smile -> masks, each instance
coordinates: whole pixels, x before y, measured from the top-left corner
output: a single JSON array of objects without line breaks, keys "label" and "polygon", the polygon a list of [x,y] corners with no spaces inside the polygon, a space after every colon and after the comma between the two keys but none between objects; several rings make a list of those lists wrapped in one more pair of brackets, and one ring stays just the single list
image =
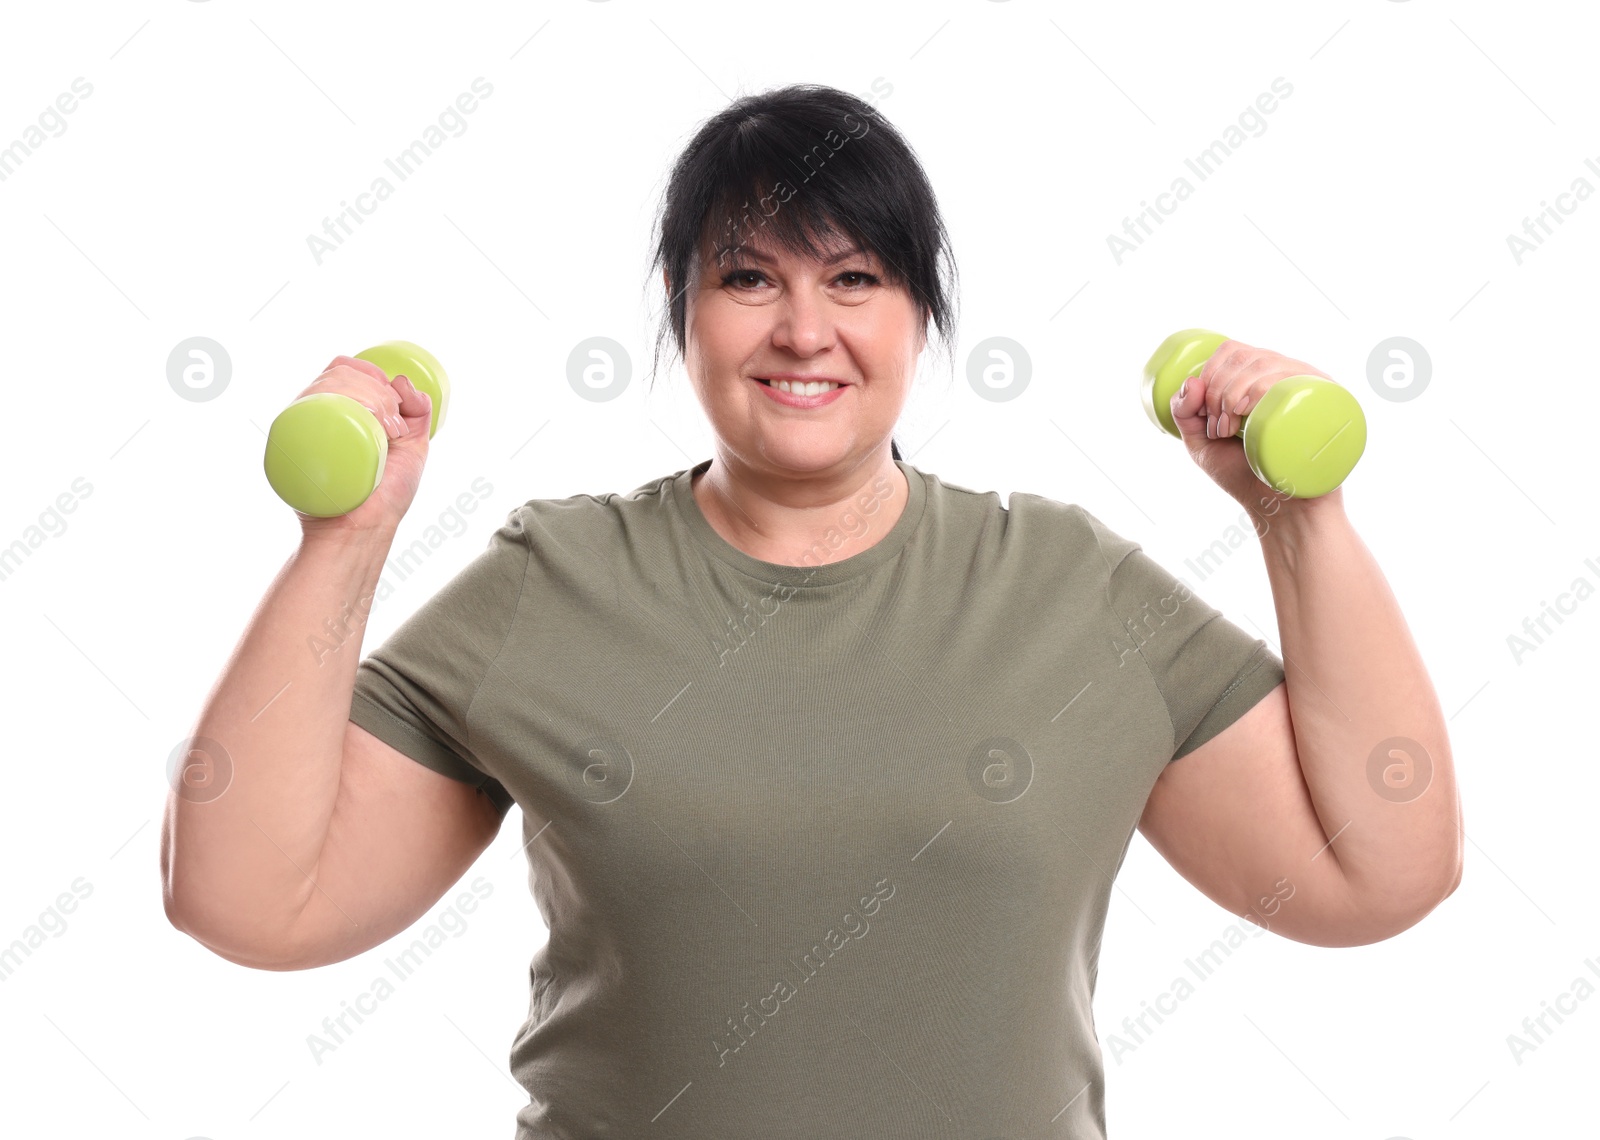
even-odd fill
[{"label": "smile", "polygon": [[838,384],[829,385],[819,384],[806,386],[806,390],[817,390],[815,395],[799,394],[780,385],[787,386],[788,382],[781,380],[778,384],[752,377],[753,382],[757,383],[765,394],[776,402],[791,407],[811,409],[825,406],[837,400],[850,385]]}]

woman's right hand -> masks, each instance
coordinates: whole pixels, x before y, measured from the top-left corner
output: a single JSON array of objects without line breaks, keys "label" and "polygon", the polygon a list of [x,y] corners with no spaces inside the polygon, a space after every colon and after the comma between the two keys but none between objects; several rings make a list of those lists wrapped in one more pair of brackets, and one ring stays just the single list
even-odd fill
[{"label": "woman's right hand", "polygon": [[328,391],[355,399],[373,413],[387,434],[387,457],[379,484],[364,503],[344,515],[321,518],[296,511],[305,538],[364,538],[375,534],[392,536],[415,496],[427,455],[432,408],[430,398],[401,374],[392,384],[378,365],[348,356],[339,356],[296,398]]}]

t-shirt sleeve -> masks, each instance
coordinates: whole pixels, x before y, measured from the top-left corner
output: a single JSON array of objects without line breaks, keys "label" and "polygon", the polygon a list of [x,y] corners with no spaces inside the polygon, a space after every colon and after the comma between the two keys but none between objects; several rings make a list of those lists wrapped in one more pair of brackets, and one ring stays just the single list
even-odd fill
[{"label": "t-shirt sleeve", "polygon": [[1139,545],[1114,533],[1090,513],[1083,512],[1106,563],[1106,600],[1126,633],[1112,647],[1126,665],[1140,658],[1149,669],[1174,727],[1174,760],[1182,758],[1223,731],[1286,679],[1282,661],[1265,642],[1233,623],[1145,553]]},{"label": "t-shirt sleeve", "polygon": [[508,637],[518,609],[530,559],[524,506],[514,509],[490,538],[487,547],[407,618],[358,664],[349,719],[403,754],[448,777],[471,784],[487,794],[503,818],[514,799],[474,754],[468,717],[476,693]]}]

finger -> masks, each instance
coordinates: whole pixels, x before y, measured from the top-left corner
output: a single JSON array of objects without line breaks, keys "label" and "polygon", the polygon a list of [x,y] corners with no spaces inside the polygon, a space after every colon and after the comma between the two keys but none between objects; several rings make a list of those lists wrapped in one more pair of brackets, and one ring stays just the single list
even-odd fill
[{"label": "finger", "polygon": [[1222,377],[1219,383],[1214,384],[1208,394],[1208,406],[1214,406],[1216,412],[1208,416],[1208,434],[1213,438],[1221,439],[1231,437],[1238,425],[1238,416],[1229,412],[1236,402],[1235,394],[1243,383],[1247,383],[1237,370]]},{"label": "finger", "polygon": [[1238,420],[1248,415],[1249,411],[1258,403],[1261,396],[1273,382],[1270,377],[1260,377],[1253,379],[1244,379],[1228,394],[1223,403],[1224,409],[1232,419]]},{"label": "finger", "polygon": [[1237,377],[1219,402],[1220,410],[1217,421],[1218,438],[1228,438],[1238,434],[1245,418],[1274,381],[1274,374],[1251,376],[1247,374]]},{"label": "finger", "polygon": [[1218,397],[1218,426],[1223,435],[1230,436],[1236,434],[1243,420],[1274,384],[1293,376],[1315,376],[1331,380],[1326,374],[1303,362],[1288,359],[1272,354],[1264,354],[1257,359],[1244,364],[1236,376],[1230,377],[1225,389]]},{"label": "finger", "polygon": [[[1259,348],[1236,341],[1226,341],[1207,362],[1207,415],[1215,419],[1236,411],[1234,405],[1242,390],[1257,378],[1262,370],[1269,365],[1271,354]],[[1236,415],[1229,415],[1230,419],[1236,420]]]},{"label": "finger", "polygon": [[415,387],[411,380],[403,374],[397,374],[392,385],[399,400],[399,412],[408,420],[419,418],[427,418],[431,423],[432,405],[431,397],[425,392]]},{"label": "finger", "polygon": [[1244,418],[1272,384],[1292,373],[1284,368],[1285,357],[1263,349],[1253,349],[1248,353],[1235,359],[1235,367],[1223,382],[1215,386],[1215,438],[1232,438],[1239,432]]},{"label": "finger", "polygon": [[1218,430],[1221,417],[1221,398],[1236,372],[1237,349],[1228,347],[1235,342],[1225,342],[1204,364],[1197,378],[1204,381],[1203,391],[1195,415],[1197,433],[1208,439],[1218,438]]},{"label": "finger", "polygon": [[372,378],[364,369],[353,368],[347,365],[336,364],[313,381],[310,387],[347,396],[368,409],[383,424],[390,437],[405,435],[409,429],[400,411],[400,393],[395,386],[384,380]]},{"label": "finger", "polygon": [[380,381],[388,383],[389,377],[378,366],[369,361],[353,357],[341,355],[336,357],[324,371],[326,372],[340,365],[351,368],[364,373]]},{"label": "finger", "polygon": [[1238,371],[1253,349],[1249,346],[1235,340],[1226,340],[1219,345],[1205,362],[1200,373],[1206,384],[1206,406],[1203,414],[1213,420],[1222,410],[1220,402],[1231,376]]},{"label": "finger", "polygon": [[1262,372],[1265,361],[1245,364],[1241,369],[1228,377],[1216,399],[1215,438],[1228,438],[1237,434],[1244,417],[1259,398],[1259,394],[1271,383],[1276,372]]}]

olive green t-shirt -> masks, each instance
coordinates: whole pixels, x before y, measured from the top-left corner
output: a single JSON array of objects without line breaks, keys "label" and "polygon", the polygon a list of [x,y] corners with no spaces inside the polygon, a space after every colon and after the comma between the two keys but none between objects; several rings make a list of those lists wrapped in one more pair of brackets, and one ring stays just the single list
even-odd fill
[{"label": "olive green t-shirt", "polygon": [[531,957],[528,1018],[509,1045],[510,1070],[530,1098],[517,1117],[517,1140],[873,1137],[888,1140],[1104,1136],[1104,1074],[1091,1006],[1109,894],[1150,791],[1165,765],[1218,734],[1284,679],[1280,659],[1084,509],[1032,494],[971,491],[897,460],[909,484],[905,509],[885,534],[878,512],[891,488],[886,478],[841,512],[826,543],[784,565],[751,558],[712,529],[689,490],[708,459],[629,492],[530,501],[514,509],[480,554],[359,663],[350,719],[423,765],[479,787],[503,812],[520,805],[532,892],[550,935]]}]

